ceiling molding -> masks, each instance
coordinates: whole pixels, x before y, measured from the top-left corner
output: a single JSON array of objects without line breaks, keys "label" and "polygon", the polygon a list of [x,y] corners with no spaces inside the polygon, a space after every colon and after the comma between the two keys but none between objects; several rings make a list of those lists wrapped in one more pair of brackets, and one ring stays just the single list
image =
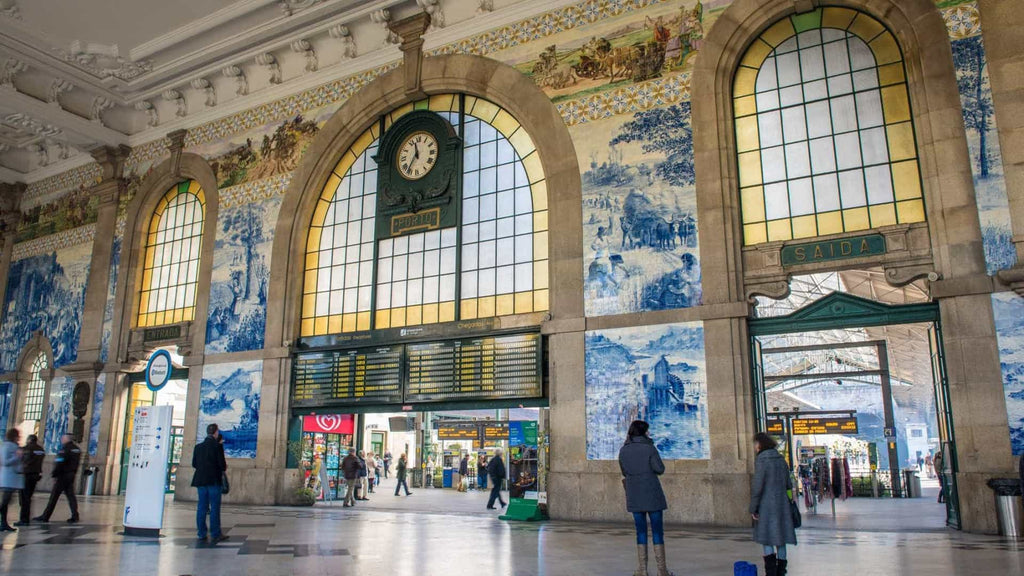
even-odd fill
[{"label": "ceiling molding", "polygon": [[133,60],[141,60],[167,49],[187,42],[204,33],[263,8],[277,4],[279,0],[240,0],[204,17],[197,19],[166,34],[162,35],[131,49],[128,57]]},{"label": "ceiling molding", "polygon": [[80,146],[86,143],[94,143],[115,146],[128,143],[128,136],[120,132],[111,129],[97,122],[92,121],[22,93],[9,89],[0,88],[0,95],[4,96],[0,102],[0,112],[4,115],[14,112],[20,112],[61,129],[66,134],[73,145]]}]

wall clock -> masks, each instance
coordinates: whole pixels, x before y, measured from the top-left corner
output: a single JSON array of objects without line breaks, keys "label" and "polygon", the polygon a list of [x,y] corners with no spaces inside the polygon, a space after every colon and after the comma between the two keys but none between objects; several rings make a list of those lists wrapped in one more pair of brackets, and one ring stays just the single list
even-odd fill
[{"label": "wall clock", "polygon": [[458,222],[458,208],[461,197],[462,156],[461,141],[455,128],[447,119],[432,111],[416,110],[398,118],[382,136],[375,159],[378,167],[376,237],[381,239],[456,226]]}]

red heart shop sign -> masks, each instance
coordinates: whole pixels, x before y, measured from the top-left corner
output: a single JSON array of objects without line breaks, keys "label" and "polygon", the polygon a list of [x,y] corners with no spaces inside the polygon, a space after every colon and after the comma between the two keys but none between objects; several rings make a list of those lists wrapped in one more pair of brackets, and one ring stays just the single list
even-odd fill
[{"label": "red heart shop sign", "polygon": [[308,415],[303,417],[303,432],[314,432],[340,434],[352,434],[354,431],[354,415],[348,414],[327,414],[323,415]]}]

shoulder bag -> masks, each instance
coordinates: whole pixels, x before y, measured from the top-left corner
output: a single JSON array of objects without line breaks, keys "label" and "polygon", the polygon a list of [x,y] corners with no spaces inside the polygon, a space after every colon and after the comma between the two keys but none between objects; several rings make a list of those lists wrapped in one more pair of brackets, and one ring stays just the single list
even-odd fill
[{"label": "shoulder bag", "polygon": [[798,505],[795,500],[790,500],[789,502],[792,519],[794,528],[800,528],[802,524],[802,517]]},{"label": "shoulder bag", "polygon": [[225,495],[229,494],[230,490],[230,484],[226,472],[222,474],[221,493]]}]

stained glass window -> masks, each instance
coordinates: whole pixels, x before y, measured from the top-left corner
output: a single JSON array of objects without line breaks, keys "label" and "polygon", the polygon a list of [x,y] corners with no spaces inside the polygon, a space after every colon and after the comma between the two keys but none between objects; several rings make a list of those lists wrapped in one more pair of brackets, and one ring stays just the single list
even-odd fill
[{"label": "stained glass window", "polygon": [[[408,326],[548,310],[547,223],[547,193],[538,153],[528,134],[509,113],[488,100],[456,94],[443,94],[405,105],[389,113],[357,139],[336,166],[318,201],[308,238],[302,311],[301,335],[306,336]],[[382,133],[398,118],[414,110],[430,110],[444,117],[455,127],[463,141],[463,183],[461,226],[374,241],[377,166],[373,159]]]},{"label": "stained glass window", "polygon": [[925,220],[921,182],[903,60],[897,41],[886,28],[867,14],[844,8],[826,7],[780,20],[757,38],[744,55],[734,79],[734,107],[744,239],[746,245],[818,236]]},{"label": "stained glass window", "polygon": [[187,180],[172,186],[158,203],[151,219],[146,241],[142,288],[138,321],[138,326],[152,326],[193,320],[205,215],[205,194],[197,181]]},{"label": "stained glass window", "polygon": [[22,420],[35,421],[42,420],[45,389],[46,383],[43,377],[43,373],[48,367],[47,357],[41,352],[34,360],[31,366],[30,373],[30,378],[26,390]]}]

